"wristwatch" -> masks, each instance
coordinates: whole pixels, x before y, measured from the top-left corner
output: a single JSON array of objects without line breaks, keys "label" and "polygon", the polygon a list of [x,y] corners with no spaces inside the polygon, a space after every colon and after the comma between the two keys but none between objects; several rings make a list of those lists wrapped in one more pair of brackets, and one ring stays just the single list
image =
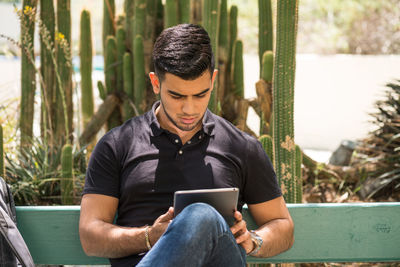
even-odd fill
[{"label": "wristwatch", "polygon": [[263,243],[263,239],[253,230],[250,230],[251,239],[254,245],[254,249],[249,253],[247,254],[251,256],[252,256],[258,253],[259,249],[260,250]]}]

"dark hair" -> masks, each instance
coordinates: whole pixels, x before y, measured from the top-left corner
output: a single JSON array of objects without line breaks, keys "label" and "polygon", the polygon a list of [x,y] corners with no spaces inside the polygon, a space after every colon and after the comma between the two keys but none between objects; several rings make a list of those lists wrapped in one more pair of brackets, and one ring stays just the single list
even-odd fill
[{"label": "dark hair", "polygon": [[214,69],[214,59],[210,39],[208,33],[200,26],[192,24],[181,24],[176,26],[163,30],[155,42],[152,56],[155,72],[161,82],[164,78],[166,72],[170,73],[186,80],[192,80],[197,78],[207,70],[209,70],[212,77]]}]

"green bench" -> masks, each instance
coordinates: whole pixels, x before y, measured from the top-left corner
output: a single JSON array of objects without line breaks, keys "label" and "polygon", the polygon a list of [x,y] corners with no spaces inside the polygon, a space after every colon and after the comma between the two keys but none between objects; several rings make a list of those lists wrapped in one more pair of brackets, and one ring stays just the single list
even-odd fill
[{"label": "green bench", "polygon": [[[393,203],[368,203],[346,204],[287,204],[295,224],[295,244],[290,250],[275,257],[262,259],[249,257],[247,263],[312,262],[389,262],[400,261],[400,202]],[[79,241],[78,226],[80,206],[19,206],[17,210],[18,227],[30,250],[36,264],[94,265],[108,264],[108,260],[103,258],[89,257],[84,254]],[[245,208],[243,213],[250,229],[254,229],[256,225]]]}]

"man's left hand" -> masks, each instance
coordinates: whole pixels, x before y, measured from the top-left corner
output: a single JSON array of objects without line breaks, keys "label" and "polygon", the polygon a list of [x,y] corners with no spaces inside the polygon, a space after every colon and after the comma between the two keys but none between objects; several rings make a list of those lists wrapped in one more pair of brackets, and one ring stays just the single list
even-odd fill
[{"label": "man's left hand", "polygon": [[242,215],[239,211],[235,211],[234,216],[234,217],[236,221],[234,225],[230,228],[232,232],[235,237],[237,243],[241,245],[245,250],[247,254],[251,252],[254,248],[254,243],[252,242],[250,233],[247,228],[247,225],[245,219],[244,221]]}]

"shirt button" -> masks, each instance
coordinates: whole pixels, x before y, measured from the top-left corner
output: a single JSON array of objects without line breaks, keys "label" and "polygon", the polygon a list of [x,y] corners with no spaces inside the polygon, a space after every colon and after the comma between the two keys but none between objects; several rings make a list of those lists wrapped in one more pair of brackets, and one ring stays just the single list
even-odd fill
[{"label": "shirt button", "polygon": [[175,143],[179,143],[179,140],[177,139],[175,139]]},{"label": "shirt button", "polygon": [[202,139],[202,135],[201,136],[200,134],[199,139]]},{"label": "shirt button", "polygon": [[190,140],[186,143],[191,144],[191,141]]},{"label": "shirt button", "polygon": [[180,149],[178,153],[181,155],[183,154],[183,151],[181,150]]}]

